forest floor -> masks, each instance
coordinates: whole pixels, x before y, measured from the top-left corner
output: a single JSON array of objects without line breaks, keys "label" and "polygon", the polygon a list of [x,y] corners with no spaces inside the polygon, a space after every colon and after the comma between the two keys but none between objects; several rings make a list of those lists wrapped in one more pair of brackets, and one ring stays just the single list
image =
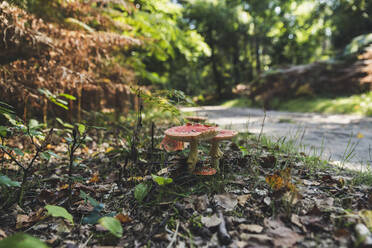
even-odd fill
[{"label": "forest floor", "polygon": [[[27,179],[26,192],[20,205],[15,198],[17,190],[5,187],[1,188],[0,211],[0,238],[9,237],[0,241],[0,247],[6,247],[12,234],[21,231],[43,240],[50,247],[99,247],[106,246],[129,247],[353,247],[371,245],[372,209],[371,176],[335,167],[315,157],[296,152],[284,143],[272,142],[265,138],[243,132],[232,142],[225,142],[221,148],[224,153],[221,163],[221,171],[213,176],[196,176],[188,174],[185,163],[188,150],[168,153],[157,148],[165,128],[155,129],[155,135],[151,135],[151,129],[144,124],[142,131],[134,139],[121,131],[122,127],[118,126],[118,130],[92,130],[89,134],[91,140],[77,150],[73,174],[75,182],[72,186],[71,198],[67,182],[69,158],[67,154],[66,138],[54,137],[48,149],[59,156],[40,160]],[[100,219],[105,216],[114,216],[120,223],[123,230],[114,235],[101,225]],[[2,157],[2,172],[15,180],[22,176],[15,164],[9,162],[9,158]],[[55,215],[64,217],[52,217],[45,208],[46,204],[64,207],[72,216],[73,222],[63,214]],[[199,167],[209,164],[208,143],[203,143],[199,145],[200,158]],[[12,137],[7,144],[32,151],[22,138]],[[131,160],[127,153],[136,146],[137,159]],[[137,143],[129,149],[127,145],[130,140]],[[31,156],[27,154],[22,158],[27,161]]]},{"label": "forest floor", "polygon": [[251,133],[259,134],[262,128],[262,133],[274,140],[279,140],[285,137],[287,142],[293,142],[300,152],[304,152],[309,155],[318,156],[333,163],[350,169],[361,170],[366,170],[371,169],[372,157],[372,117],[365,117],[357,115],[326,114],[312,113],[301,113],[269,110],[265,112],[261,109],[233,107],[233,108],[218,106],[206,106],[200,107],[182,108],[186,112],[193,112],[198,115],[207,116],[211,122],[219,124],[220,126]]}]

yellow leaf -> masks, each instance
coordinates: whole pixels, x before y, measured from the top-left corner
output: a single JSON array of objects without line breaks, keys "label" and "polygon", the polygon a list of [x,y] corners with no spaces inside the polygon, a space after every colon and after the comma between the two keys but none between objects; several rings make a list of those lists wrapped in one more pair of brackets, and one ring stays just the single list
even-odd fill
[{"label": "yellow leaf", "polygon": [[69,184],[65,184],[61,186],[60,186],[58,190],[63,190],[68,188],[69,186]]},{"label": "yellow leaf", "polygon": [[142,181],[143,179],[143,177],[132,177],[128,178],[128,181]]},{"label": "yellow leaf", "polygon": [[357,136],[358,139],[360,139],[364,137],[365,136],[361,133],[358,133]]},{"label": "yellow leaf", "polygon": [[96,171],[88,182],[89,183],[97,183],[99,180],[99,173],[97,172]]},{"label": "yellow leaf", "polygon": [[108,153],[112,151],[113,150],[115,149],[112,147],[108,147],[105,152],[106,153]]}]

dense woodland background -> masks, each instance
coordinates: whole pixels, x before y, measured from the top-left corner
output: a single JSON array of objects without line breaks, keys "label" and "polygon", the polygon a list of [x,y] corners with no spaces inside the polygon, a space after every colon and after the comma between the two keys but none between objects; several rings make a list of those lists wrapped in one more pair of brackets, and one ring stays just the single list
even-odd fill
[{"label": "dense woodland background", "polygon": [[[368,46],[372,40],[372,2],[365,0],[289,0],[285,1],[267,0],[240,1],[236,0],[140,1],[118,0],[108,1],[15,0],[2,2],[0,16],[0,74],[1,99],[15,106],[25,116],[30,109],[42,108],[45,116],[49,107],[46,98],[64,93],[76,96],[77,102],[70,106],[77,114],[81,109],[90,110],[115,109],[122,113],[135,103],[131,95],[130,86],[139,85],[149,89],[175,89],[183,91],[201,102],[220,101],[237,93],[245,95],[255,103],[268,107],[274,98],[294,98],[300,96],[329,95],[350,95],[369,91],[371,80],[371,50]],[[40,93],[40,89],[49,89],[49,93]]]}]

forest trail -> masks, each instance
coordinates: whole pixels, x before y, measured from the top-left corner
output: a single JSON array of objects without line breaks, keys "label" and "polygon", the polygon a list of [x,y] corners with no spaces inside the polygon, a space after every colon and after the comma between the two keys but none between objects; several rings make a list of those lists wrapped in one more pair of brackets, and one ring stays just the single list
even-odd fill
[{"label": "forest trail", "polygon": [[[315,155],[320,156],[324,159],[329,160],[334,164],[357,170],[371,168],[372,160],[372,118],[353,115],[326,115],[315,113],[300,113],[277,111],[266,111],[266,116],[263,128],[263,134],[274,138],[274,141],[282,139],[286,136],[286,140],[295,140],[297,146],[304,152],[309,155]],[[193,112],[197,115],[202,116],[207,116],[209,121],[228,129],[234,129],[240,131],[247,131],[252,133],[259,134],[261,130],[265,114],[263,110],[250,108],[230,108],[218,106],[195,107],[181,108],[183,112]]]}]

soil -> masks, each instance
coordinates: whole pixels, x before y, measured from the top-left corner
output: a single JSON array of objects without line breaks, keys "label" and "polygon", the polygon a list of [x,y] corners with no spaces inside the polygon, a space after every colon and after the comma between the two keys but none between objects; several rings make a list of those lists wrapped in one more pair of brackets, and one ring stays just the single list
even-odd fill
[{"label": "soil", "polygon": [[[165,130],[156,128],[155,132],[149,130],[150,125],[143,124],[142,129],[130,127],[136,131],[132,134],[121,126],[111,130],[93,129],[89,134],[91,140],[77,149],[72,176],[69,176],[67,144],[68,140],[64,135],[53,136],[48,149],[59,155],[48,160],[39,158],[25,181],[25,193],[21,203],[17,203],[18,188],[2,187],[0,197],[0,240],[0,247],[15,247],[4,244],[15,233],[23,232],[40,239],[50,247],[100,247],[104,246],[125,247],[320,247],[371,247],[372,236],[368,228],[372,230],[372,196],[371,183],[364,185],[356,181],[353,172],[325,164],[320,168],[304,154],[299,154],[288,151],[283,152],[279,147],[262,145],[251,135],[241,135],[230,141],[221,142],[220,147],[224,154],[220,161],[220,171],[212,176],[198,176],[187,173],[186,159],[189,151],[166,152],[158,148]],[[2,159],[2,172],[14,180],[21,181],[22,171],[5,155]],[[116,237],[101,225],[99,218],[113,216],[120,222],[123,232],[116,232]],[[210,165],[209,142],[199,142],[199,168]],[[74,223],[65,218],[49,215],[45,205],[64,207],[72,216]],[[22,136],[9,139],[7,145],[32,152],[32,146],[23,140]],[[27,154],[21,160],[28,161],[33,157]],[[69,191],[69,178],[74,180]]]}]

